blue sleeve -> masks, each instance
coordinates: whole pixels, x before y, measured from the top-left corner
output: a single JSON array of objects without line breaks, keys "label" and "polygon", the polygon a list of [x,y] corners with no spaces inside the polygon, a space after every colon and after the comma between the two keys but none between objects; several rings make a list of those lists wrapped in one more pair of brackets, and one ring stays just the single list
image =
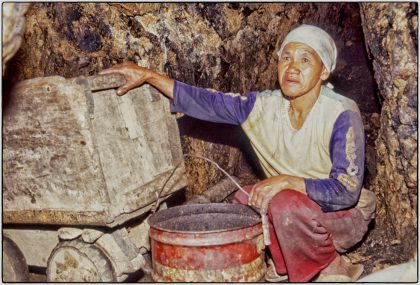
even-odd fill
[{"label": "blue sleeve", "polygon": [[365,146],[363,125],[360,114],[347,110],[340,114],[335,123],[330,141],[330,152],[332,163],[332,168],[328,179],[305,179],[306,189],[309,197],[320,205],[323,211],[327,212],[345,209],[355,206],[359,197],[363,181]]},{"label": "blue sleeve", "polygon": [[240,96],[237,94],[218,92],[192,86],[186,84],[175,80],[174,83],[174,97],[170,104],[170,108],[171,112],[179,112],[184,113],[192,117],[203,120],[218,123],[224,123],[238,125],[242,124],[246,120],[254,105],[257,93],[253,92],[248,93],[247,96]]}]

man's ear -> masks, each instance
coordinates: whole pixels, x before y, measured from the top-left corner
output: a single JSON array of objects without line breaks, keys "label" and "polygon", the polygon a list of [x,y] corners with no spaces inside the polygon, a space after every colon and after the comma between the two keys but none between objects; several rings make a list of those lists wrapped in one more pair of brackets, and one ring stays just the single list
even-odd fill
[{"label": "man's ear", "polygon": [[330,73],[325,67],[324,65],[322,68],[321,77],[320,77],[322,81],[323,81],[327,80],[330,74]]}]

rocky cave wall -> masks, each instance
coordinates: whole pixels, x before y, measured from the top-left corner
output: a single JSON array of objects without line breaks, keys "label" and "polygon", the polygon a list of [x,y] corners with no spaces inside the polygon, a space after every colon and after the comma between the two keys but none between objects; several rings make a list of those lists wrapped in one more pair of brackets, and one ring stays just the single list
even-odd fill
[{"label": "rocky cave wall", "polygon": [[361,3],[361,11],[366,45],[373,63],[375,79],[378,84],[380,98],[382,105],[379,134],[376,143],[376,174],[373,185],[378,197],[377,224],[378,231],[372,237],[378,242],[382,242],[385,248],[390,245],[397,247],[404,253],[411,257],[416,255],[418,238],[417,233],[417,166],[418,158],[417,149],[418,123],[417,112],[418,108],[417,63],[418,42],[417,3],[407,3],[377,4]]},{"label": "rocky cave wall", "polygon": [[[9,81],[15,81],[35,77],[57,75],[68,77],[93,74],[116,63],[129,60],[154,69],[184,82],[202,87],[209,87],[223,91],[242,92],[278,88],[276,73],[276,52],[282,40],[291,28],[302,23],[319,24],[336,38],[341,57],[337,65],[337,71],[331,79],[337,90],[362,103],[361,109],[368,113],[380,112],[375,97],[374,79],[367,67],[358,4],[310,4],[277,3],[273,4],[149,4],[113,3],[105,4],[83,3],[41,3],[32,5],[27,14],[27,27],[22,46],[10,67]],[[240,165],[249,168],[237,148],[248,148],[240,129],[231,126],[210,124],[189,118],[179,118],[180,126],[183,137],[184,152],[203,155],[215,160],[230,173],[239,176],[242,172]],[[201,193],[224,175],[202,160],[188,159],[190,190],[194,193]],[[253,183],[257,177],[250,175],[241,178],[243,183]]]},{"label": "rocky cave wall", "polygon": [[[286,34],[294,27],[302,23],[315,24],[329,32],[336,41],[339,54],[336,70],[330,80],[337,91],[355,100],[362,111],[367,137],[365,186],[374,190],[379,198],[377,224],[371,236],[382,237],[388,226],[393,224],[393,230],[377,244],[384,246],[391,240],[401,240],[405,233],[414,238],[416,234],[417,179],[413,173],[417,171],[417,123],[415,111],[417,107],[416,89],[417,61],[415,51],[417,47],[417,4],[321,3],[251,3],[245,4],[233,3],[185,4],[171,3],[138,4],[132,3],[33,3],[26,14],[27,24],[21,48],[8,66],[3,81],[10,83],[36,77],[58,75],[65,77],[94,74],[117,63],[127,60],[149,67],[189,84],[226,91],[241,92],[278,88],[276,73],[276,52]],[[240,128],[228,125],[207,123],[180,115],[178,121],[181,132],[184,153],[204,155],[214,160],[230,173],[239,177],[242,184],[253,183],[260,177],[251,160],[246,159],[249,147]],[[223,177],[222,173],[207,163],[196,159],[186,159],[190,194],[203,192]],[[411,256],[413,247],[412,243],[404,247],[401,256]]]}]

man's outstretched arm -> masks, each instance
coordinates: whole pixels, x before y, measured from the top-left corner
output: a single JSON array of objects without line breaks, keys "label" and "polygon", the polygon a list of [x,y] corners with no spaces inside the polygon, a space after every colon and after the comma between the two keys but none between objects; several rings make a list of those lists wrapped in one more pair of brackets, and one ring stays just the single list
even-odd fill
[{"label": "man's outstretched arm", "polygon": [[126,80],[126,84],[118,88],[117,94],[121,96],[131,89],[138,87],[145,83],[150,84],[163,93],[167,98],[171,99],[171,111],[183,113],[195,118],[212,122],[239,125],[244,122],[253,108],[256,98],[256,92],[251,92],[244,96],[240,96],[240,94],[230,93],[225,93],[197,87],[186,84],[169,78],[154,71],[147,68],[141,67],[133,63],[123,63],[101,72],[101,74],[117,73],[123,75]]}]

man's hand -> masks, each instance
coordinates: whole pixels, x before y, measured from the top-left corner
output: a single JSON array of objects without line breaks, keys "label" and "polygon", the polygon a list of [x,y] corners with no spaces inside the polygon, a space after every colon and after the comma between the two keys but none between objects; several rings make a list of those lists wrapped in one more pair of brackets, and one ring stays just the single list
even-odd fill
[{"label": "man's hand", "polygon": [[305,183],[303,178],[294,176],[286,175],[282,174],[282,175],[275,176],[261,181],[255,184],[251,190],[248,202],[249,205],[264,209],[267,209],[269,203],[274,196],[281,191],[286,189],[290,189],[298,191],[306,195],[306,190]]},{"label": "man's hand", "polygon": [[143,84],[149,79],[151,78],[152,71],[146,68],[138,66],[138,65],[132,62],[126,62],[121,64],[116,65],[108,69],[99,72],[99,74],[104,74],[117,73],[123,75],[126,80],[126,84],[118,88],[117,93],[120,96],[125,94],[126,92]]},{"label": "man's hand", "polygon": [[167,77],[147,68],[142,67],[132,62],[128,62],[116,65],[111,68],[99,72],[99,74],[103,74],[116,73],[123,75],[126,80],[126,84],[118,88],[117,93],[118,96],[124,95],[128,91],[132,89],[140,86],[145,83],[149,83],[156,88],[165,95],[168,99],[173,99],[174,80]]}]

